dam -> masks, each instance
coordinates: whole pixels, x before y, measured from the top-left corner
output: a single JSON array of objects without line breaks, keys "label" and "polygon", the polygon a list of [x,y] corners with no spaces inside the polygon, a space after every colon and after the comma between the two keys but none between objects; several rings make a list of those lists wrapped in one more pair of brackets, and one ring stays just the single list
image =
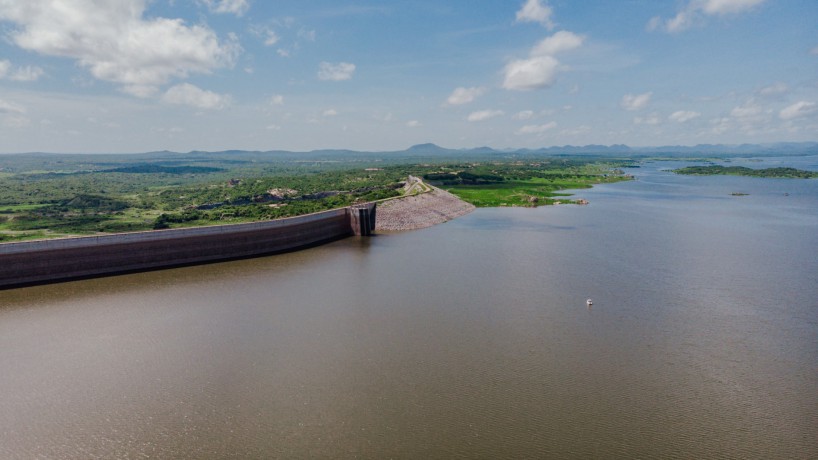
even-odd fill
[{"label": "dam", "polygon": [[273,254],[309,247],[355,235],[368,236],[374,232],[376,221],[376,203],[367,203],[349,207],[289,218],[260,222],[203,227],[175,229],[0,244],[0,289],[174,267]]}]

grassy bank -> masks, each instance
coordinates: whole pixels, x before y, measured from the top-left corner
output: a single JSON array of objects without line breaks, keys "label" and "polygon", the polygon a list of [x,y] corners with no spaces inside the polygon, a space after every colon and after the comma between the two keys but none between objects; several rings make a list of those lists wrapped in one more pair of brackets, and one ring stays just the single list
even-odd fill
[{"label": "grassy bank", "polygon": [[463,172],[450,172],[439,186],[478,207],[525,206],[529,207],[562,203],[575,203],[570,194],[560,192],[567,190],[589,188],[596,184],[616,182],[631,179],[623,171],[610,164],[598,163],[579,165],[566,165],[562,168],[535,163],[524,165],[517,164],[512,167],[491,168],[490,172],[472,172],[466,175],[466,180],[455,180],[463,176]]}]

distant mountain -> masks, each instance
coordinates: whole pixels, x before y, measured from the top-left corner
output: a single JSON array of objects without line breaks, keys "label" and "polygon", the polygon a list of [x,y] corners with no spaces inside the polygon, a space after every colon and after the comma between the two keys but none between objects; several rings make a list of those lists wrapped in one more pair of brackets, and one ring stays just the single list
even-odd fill
[{"label": "distant mountain", "polygon": [[456,152],[456,150],[443,148],[435,144],[431,143],[420,144],[414,145],[405,150],[406,153],[421,153],[426,154],[449,153]]},{"label": "distant mountain", "polygon": [[465,149],[463,150],[468,150],[469,152],[480,153],[501,153],[500,151],[490,147],[486,146],[480,146],[482,147],[478,147],[470,149]]},{"label": "distant mountain", "polygon": [[314,150],[307,153],[318,155],[356,155],[362,153],[362,152],[352,150],[342,149],[323,149],[319,150]]},{"label": "distant mountain", "polygon": [[818,142],[785,142],[781,143],[753,144],[700,144],[693,146],[670,146],[644,147],[634,148],[633,150],[640,153],[680,153],[701,155],[704,154],[734,154],[738,155],[759,154],[795,154],[818,153]]},{"label": "distant mountain", "polygon": [[[593,144],[581,146],[567,145],[536,148],[507,148],[500,150],[487,146],[473,148],[455,149],[445,148],[433,143],[416,144],[404,150],[392,151],[359,151],[344,149],[325,149],[306,152],[277,151],[257,152],[241,152],[245,154],[276,155],[297,155],[305,158],[313,158],[331,156],[351,156],[370,157],[384,155],[394,157],[399,156],[425,158],[431,158],[445,156],[450,157],[476,155],[480,156],[493,155],[555,155],[634,156],[657,155],[675,156],[690,155],[700,156],[707,155],[801,154],[818,153],[818,142],[790,142],[786,143],[726,145],[722,144],[703,144],[692,146],[631,147],[623,144],[603,145]],[[236,151],[213,153],[237,153]]]},{"label": "distant mountain", "polygon": [[145,160],[166,160],[170,157],[180,160],[190,160],[203,161],[209,158],[235,158],[235,161],[249,161],[255,158],[267,158],[272,155],[279,157],[297,157],[301,159],[319,159],[335,156],[370,158],[381,156],[432,159],[443,156],[452,157],[473,155],[483,157],[489,156],[538,155],[582,155],[653,156],[657,155],[672,156],[741,155],[791,155],[818,154],[818,142],[782,142],[761,144],[701,144],[693,146],[663,146],[633,147],[622,144],[606,145],[595,144],[580,146],[569,145],[534,148],[509,148],[497,149],[487,146],[473,148],[453,149],[442,147],[433,143],[425,143],[414,145],[404,150],[394,151],[358,151],[346,149],[323,149],[304,152],[278,150],[260,151],[227,150],[223,151],[192,151],[185,153],[180,152],[160,151],[131,154],[57,154],[34,152],[15,154],[1,154],[0,158],[9,158],[19,155],[23,155],[29,158],[46,157],[53,155],[59,155],[63,158],[74,156],[103,161],[121,162],[125,156]]}]

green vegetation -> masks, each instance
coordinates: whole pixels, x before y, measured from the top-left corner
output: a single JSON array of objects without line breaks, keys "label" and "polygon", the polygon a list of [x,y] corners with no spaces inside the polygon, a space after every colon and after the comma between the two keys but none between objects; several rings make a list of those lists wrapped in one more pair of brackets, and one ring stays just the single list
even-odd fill
[{"label": "green vegetation", "polygon": [[677,169],[673,171],[678,174],[691,175],[730,175],[769,178],[818,178],[818,172],[809,171],[786,167],[781,167],[761,169],[755,169],[738,166],[731,166],[727,167],[719,165],[709,165],[707,166],[693,166]]},{"label": "green vegetation", "polygon": [[632,165],[632,161],[588,158],[575,159],[514,154],[404,156],[342,151],[301,154],[269,152],[236,152],[175,154],[166,152],[135,155],[64,155],[50,154],[0,155],[0,242],[99,233],[136,231],[264,220],[300,215],[405,194],[403,185],[409,175],[420,177],[478,206],[534,206],[568,201],[558,190],[583,188],[628,178],[621,169]]},{"label": "green vegetation", "polygon": [[116,168],[108,170],[100,171],[103,173],[127,173],[144,174],[163,173],[177,175],[185,174],[208,173],[224,171],[224,169],[211,167],[181,166],[165,166],[150,164],[139,165]]},{"label": "green vegetation", "polygon": [[575,201],[565,198],[568,194],[556,192],[563,190],[588,188],[595,184],[614,182],[630,179],[620,168],[626,165],[608,163],[558,159],[548,159],[530,163],[517,162],[508,164],[473,165],[462,170],[438,172],[424,175],[425,179],[435,183],[466,201],[480,207],[517,206],[535,206],[559,203],[575,203]]}]

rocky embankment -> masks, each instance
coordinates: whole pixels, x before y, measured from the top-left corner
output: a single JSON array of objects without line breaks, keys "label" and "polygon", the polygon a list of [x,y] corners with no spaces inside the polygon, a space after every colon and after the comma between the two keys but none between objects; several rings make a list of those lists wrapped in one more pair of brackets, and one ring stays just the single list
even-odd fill
[{"label": "rocky embankment", "polygon": [[432,187],[429,192],[387,201],[378,204],[376,230],[389,231],[400,231],[424,228],[445,222],[469,213],[474,210],[474,206],[443,190]]}]

